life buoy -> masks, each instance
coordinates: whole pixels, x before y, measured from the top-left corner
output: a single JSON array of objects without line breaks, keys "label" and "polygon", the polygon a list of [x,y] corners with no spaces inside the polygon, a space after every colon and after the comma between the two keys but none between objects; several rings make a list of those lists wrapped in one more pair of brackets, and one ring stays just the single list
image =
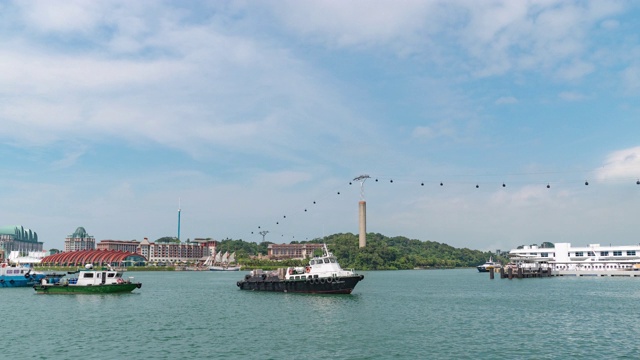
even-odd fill
[{"label": "life buoy", "polygon": [[3,263],[2,266],[2,268],[5,268],[6,267],[6,263]]},{"label": "life buoy", "polygon": [[30,275],[31,274],[27,273],[23,276],[28,279],[29,279]]},{"label": "life buoy", "polygon": [[320,279],[320,284],[324,284],[325,283],[325,279],[323,278]]},{"label": "life buoy", "polygon": [[327,283],[331,283],[332,282],[332,278],[328,278],[326,279]]},{"label": "life buoy", "polygon": [[308,265],[305,270],[306,270],[307,273],[310,273],[311,269],[310,265],[309,267]]}]

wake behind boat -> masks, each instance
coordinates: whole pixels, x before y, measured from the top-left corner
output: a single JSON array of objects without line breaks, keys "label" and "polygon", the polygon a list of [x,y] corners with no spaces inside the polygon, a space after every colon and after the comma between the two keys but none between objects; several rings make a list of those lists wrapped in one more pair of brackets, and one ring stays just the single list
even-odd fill
[{"label": "wake behind boat", "polygon": [[242,280],[237,282],[237,286],[242,290],[281,292],[311,293],[334,294],[350,294],[353,290],[359,281],[363,280],[364,276],[356,274],[353,270],[343,270],[340,266],[336,259],[328,250],[326,244],[324,246],[324,255],[312,258],[307,267],[295,267],[281,268],[276,271],[270,272],[264,272],[261,270],[254,270]]},{"label": "wake behind boat", "polygon": [[33,286],[34,290],[39,294],[94,294],[117,293],[125,293],[130,292],[137,288],[141,288],[142,283],[133,283],[130,279],[126,280],[122,278],[123,272],[112,270],[110,266],[108,270],[93,270],[92,264],[87,264],[84,270],[78,270],[76,278],[67,279],[63,279],[59,281],[52,281],[52,279],[42,279],[40,283]]}]

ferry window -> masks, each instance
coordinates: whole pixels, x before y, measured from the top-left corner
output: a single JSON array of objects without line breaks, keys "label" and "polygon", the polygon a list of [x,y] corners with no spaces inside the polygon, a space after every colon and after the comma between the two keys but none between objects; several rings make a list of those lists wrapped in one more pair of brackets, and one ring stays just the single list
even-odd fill
[{"label": "ferry window", "polygon": [[622,251],[613,251],[613,256],[622,256]]},{"label": "ferry window", "polygon": [[115,275],[115,273],[109,273],[107,276],[110,278],[114,277]]},{"label": "ferry window", "polygon": [[336,259],[334,258],[330,258],[330,262],[333,263],[337,262],[336,261]]},{"label": "ferry window", "polygon": [[584,256],[583,253],[584,252],[576,252],[575,255],[576,257],[580,257]]},{"label": "ferry window", "polygon": [[588,256],[595,256],[595,253],[592,251],[588,251]]},{"label": "ferry window", "polygon": [[600,251],[600,256],[609,256],[609,252],[607,251],[602,251],[601,253]]},{"label": "ferry window", "polygon": [[324,263],[329,263],[329,260],[325,258],[324,261]]},{"label": "ferry window", "polygon": [[541,253],[541,257],[548,257],[548,253]]},{"label": "ferry window", "polygon": [[318,275],[315,275],[312,277],[317,278],[318,278]]},{"label": "ferry window", "polygon": [[93,273],[84,273],[83,276],[85,278],[93,278]]},{"label": "ferry window", "polygon": [[310,265],[314,265],[315,264],[315,260],[311,260],[310,263]]},{"label": "ferry window", "polygon": [[300,276],[295,276],[295,279],[298,280],[300,279]]}]

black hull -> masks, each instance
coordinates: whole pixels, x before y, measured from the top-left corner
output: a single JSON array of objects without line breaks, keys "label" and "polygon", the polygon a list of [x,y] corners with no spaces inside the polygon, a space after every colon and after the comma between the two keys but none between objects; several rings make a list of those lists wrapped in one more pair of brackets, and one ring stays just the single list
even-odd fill
[{"label": "black hull", "polygon": [[257,276],[249,277],[244,280],[237,282],[237,286],[242,290],[281,292],[298,293],[327,294],[350,294],[359,281],[365,277],[362,275],[354,275],[356,276],[343,277],[328,279],[298,280],[282,280],[276,276],[268,277]]}]

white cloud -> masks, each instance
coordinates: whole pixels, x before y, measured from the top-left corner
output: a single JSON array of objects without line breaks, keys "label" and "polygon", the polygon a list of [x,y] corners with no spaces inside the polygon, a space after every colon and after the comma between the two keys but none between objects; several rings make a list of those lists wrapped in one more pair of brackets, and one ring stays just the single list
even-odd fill
[{"label": "white cloud", "polygon": [[577,92],[573,92],[565,91],[567,92],[562,92],[558,95],[560,99],[567,101],[581,101],[586,99],[588,97],[583,94]]},{"label": "white cloud", "polygon": [[640,178],[640,147],[634,147],[613,152],[608,155],[603,166],[596,171],[596,176],[598,180],[603,181],[630,180]]},{"label": "white cloud", "polygon": [[518,101],[515,97],[509,96],[505,97],[501,97],[496,100],[495,103],[497,105],[513,104],[518,103]]}]

